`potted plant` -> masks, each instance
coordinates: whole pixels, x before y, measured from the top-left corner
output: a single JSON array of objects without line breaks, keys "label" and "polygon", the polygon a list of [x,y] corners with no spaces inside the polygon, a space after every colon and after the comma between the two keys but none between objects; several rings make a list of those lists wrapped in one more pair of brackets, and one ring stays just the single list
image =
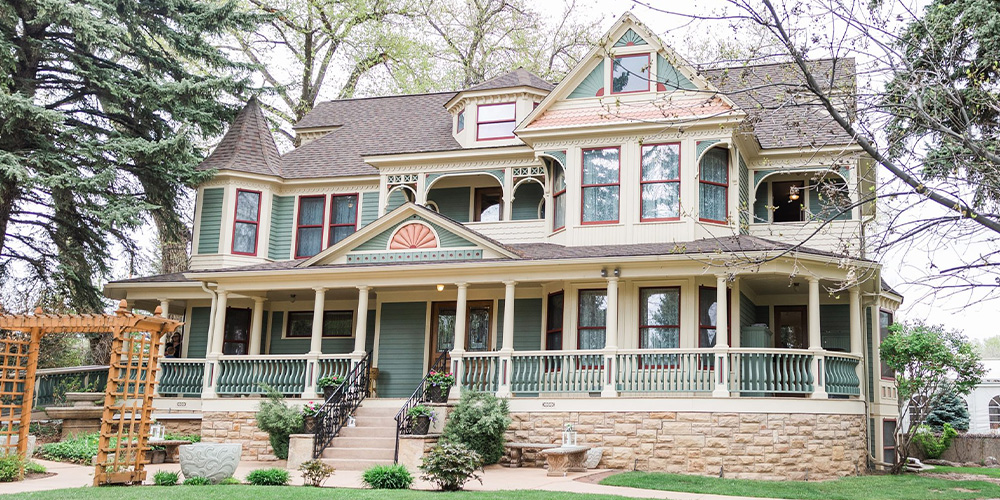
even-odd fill
[{"label": "potted plant", "polygon": [[417,435],[426,435],[429,430],[431,421],[434,419],[435,413],[430,407],[423,405],[418,405],[411,408],[407,411],[407,415],[412,421],[411,430],[410,434]]},{"label": "potted plant", "polygon": [[333,394],[344,382],[344,377],[337,375],[333,375],[331,376],[323,377],[318,380],[317,385],[323,390],[324,398],[327,401]]},{"label": "potted plant", "polygon": [[301,411],[303,418],[303,432],[308,433],[314,433],[316,429],[315,428],[317,417],[322,407],[322,403],[313,402],[309,402],[304,404]]},{"label": "potted plant", "polygon": [[438,403],[442,403],[447,402],[450,388],[455,382],[454,376],[449,372],[441,372],[431,371],[427,377],[427,381],[428,385],[425,390],[425,396],[428,401]]}]

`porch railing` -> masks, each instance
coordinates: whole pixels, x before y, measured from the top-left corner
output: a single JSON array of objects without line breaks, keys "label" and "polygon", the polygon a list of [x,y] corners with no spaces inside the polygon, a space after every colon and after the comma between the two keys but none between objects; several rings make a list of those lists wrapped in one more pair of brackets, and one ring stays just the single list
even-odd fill
[{"label": "porch railing", "polygon": [[813,357],[811,353],[794,352],[784,349],[755,349],[751,351],[730,352],[731,380],[731,391],[738,392],[745,396],[776,394],[803,394],[812,392],[815,383],[811,368]]},{"label": "porch railing", "polygon": [[618,380],[617,387],[618,391],[627,393],[644,392],[710,392],[715,388],[713,358],[713,354],[695,350],[659,349],[657,350],[619,350],[617,356]]},{"label": "porch railing", "polygon": [[316,422],[314,440],[313,458],[318,458],[334,437],[336,437],[364,399],[369,395],[369,381],[371,370],[371,353],[367,352],[346,375],[344,383],[326,400],[316,416]]},{"label": "porch railing", "polygon": [[159,361],[160,372],[160,379],[157,390],[160,395],[196,396],[201,394],[204,384],[204,369],[205,359],[175,359],[167,358]]},{"label": "porch railing", "polygon": [[827,354],[825,357],[825,370],[826,390],[829,395],[850,396],[855,396],[860,395],[860,381],[858,377],[857,370],[860,361],[858,358]]},{"label": "porch railing", "polygon": [[264,393],[264,385],[272,387],[279,392],[286,394],[300,394],[304,392],[306,385],[307,360],[299,356],[234,356],[220,358],[218,380],[215,391],[219,394],[247,394]]},{"label": "porch railing", "polygon": [[510,384],[512,393],[595,392],[601,392],[604,376],[604,358],[600,351],[542,351],[524,352],[514,352],[511,361],[511,377]]},{"label": "porch railing", "polygon": [[64,395],[68,392],[102,392],[106,386],[109,367],[98,365],[81,366],[62,368],[40,369],[36,371],[35,391],[33,404],[34,408],[42,408],[63,402]]},{"label": "porch railing", "polygon": [[490,392],[495,392],[498,390],[500,377],[499,368],[499,352],[489,352],[487,353],[466,353],[463,358],[464,360],[463,387],[477,391]]},{"label": "porch railing", "polygon": [[402,406],[395,416],[396,428],[396,434],[394,456],[394,462],[398,463],[399,445],[400,434],[409,434],[413,424],[413,418],[408,415],[410,409],[426,401],[427,401],[427,378],[431,372],[445,372],[448,370],[449,360],[448,361],[449,352],[445,351],[440,353],[431,366],[428,372],[418,384],[415,390]]}]

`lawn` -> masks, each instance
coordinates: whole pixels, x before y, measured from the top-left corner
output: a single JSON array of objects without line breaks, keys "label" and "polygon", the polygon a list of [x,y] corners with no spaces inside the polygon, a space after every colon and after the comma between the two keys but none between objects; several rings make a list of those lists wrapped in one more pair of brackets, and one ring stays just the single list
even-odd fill
[{"label": "lawn", "polygon": [[336,488],[316,488],[299,486],[281,487],[253,486],[178,486],[167,487],[146,486],[138,487],[110,487],[65,489],[31,493],[19,493],[15,495],[0,495],[0,499],[37,500],[57,500],[74,499],[97,500],[145,500],[163,498],[174,500],[232,499],[237,498],[260,500],[408,500],[581,500],[625,500],[621,497],[602,495],[586,495],[545,491],[458,492],[452,493],[406,490],[367,490]]},{"label": "lawn", "polygon": [[947,474],[951,473],[958,474],[967,474],[988,476],[994,478],[1000,478],[1000,468],[982,467],[958,467],[936,466],[934,468],[922,472],[933,474]]},{"label": "lawn", "polygon": [[931,500],[1000,498],[1000,485],[983,481],[952,481],[910,474],[901,476],[880,475],[874,476],[849,477],[830,481],[813,482],[740,480],[658,473],[627,472],[607,477],[600,483],[606,485],[694,493],[805,500]]}]

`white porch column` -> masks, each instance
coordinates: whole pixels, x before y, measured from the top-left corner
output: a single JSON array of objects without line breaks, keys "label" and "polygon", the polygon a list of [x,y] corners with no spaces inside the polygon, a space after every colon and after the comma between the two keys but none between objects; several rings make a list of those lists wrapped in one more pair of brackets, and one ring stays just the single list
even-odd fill
[{"label": "white porch column", "polygon": [[259,355],[263,328],[263,310],[265,297],[253,297],[254,303],[252,313],[250,335],[249,339],[250,345],[248,351],[250,355]]},{"label": "white porch column", "polygon": [[504,179],[502,189],[502,208],[501,221],[508,221],[512,220],[512,204],[514,200],[514,191],[513,168],[507,167],[504,172]]},{"label": "white porch column", "polygon": [[[860,294],[860,287],[855,286],[849,289],[849,293],[850,307],[849,311],[850,327],[850,352],[855,355],[863,358],[862,313]],[[860,383],[860,398],[864,399],[866,396],[867,385],[863,382],[866,380],[864,374],[864,362],[859,362],[856,368],[856,372]]]},{"label": "white porch column", "polygon": [[321,354],[322,348],[323,315],[325,304],[325,293],[326,289],[322,287],[315,287],[315,293],[314,310],[311,334],[310,349],[308,354],[317,355]]},{"label": "white porch column", "polygon": [[717,278],[716,288],[717,292],[716,307],[716,340],[714,349],[715,355],[716,379],[712,397],[729,397],[729,370],[728,364],[729,358],[728,353],[729,345],[728,341],[729,329],[729,314],[727,286],[728,277],[724,274],[719,274]]},{"label": "white porch column", "polygon": [[452,371],[455,378],[455,383],[452,387],[449,397],[458,400],[461,396],[461,388],[464,375],[464,346],[467,333],[467,291],[468,283],[462,282],[456,283],[457,289],[457,296],[455,330],[453,348],[451,352],[451,357],[453,366]]},{"label": "white porch column", "polygon": [[498,368],[500,377],[497,395],[501,397],[510,397],[512,394],[510,388],[510,379],[512,368],[512,361],[514,329],[514,321],[515,281],[504,281],[505,289],[505,295],[502,336],[502,341],[499,358],[498,360],[499,364]]},{"label": "white porch column", "polygon": [[225,290],[219,290],[216,305],[214,328],[212,333],[210,355],[218,357],[222,354],[225,330],[226,316],[228,301],[228,292]]},{"label": "white porch column", "polygon": [[[166,342],[169,341],[173,334],[166,334],[161,336],[157,347],[159,359],[163,360],[165,353]],[[159,298],[160,305],[159,306],[160,312],[159,316],[166,318],[168,315],[170,301],[165,298]],[[158,388],[163,371],[162,369],[157,371],[156,377],[158,382],[154,389],[154,396],[159,396]],[[181,357],[181,353],[174,353],[177,358]]]},{"label": "white porch column", "polygon": [[737,348],[741,347],[741,307],[740,284],[740,279],[738,276],[733,278],[731,290],[732,297],[730,330],[732,333],[732,339],[730,347]]},{"label": "white porch column", "polygon": [[812,367],[814,382],[813,398],[826,399],[828,396],[825,390],[825,361],[820,328],[820,288],[819,277],[809,277],[808,306],[808,328],[809,348],[813,353]]},{"label": "white porch column", "polygon": [[607,280],[607,287],[606,292],[607,304],[605,326],[605,351],[604,355],[605,381],[601,397],[617,397],[617,372],[616,361],[618,346],[618,286],[619,278],[611,275]]},{"label": "white porch column", "polygon": [[366,286],[358,286],[359,293],[358,298],[357,320],[356,325],[354,351],[351,356],[355,358],[355,362],[360,361],[366,351],[366,345],[367,323],[369,295],[370,287]]},{"label": "white porch column", "polygon": [[161,312],[159,316],[162,317],[167,317],[168,315],[170,301],[165,298],[159,298]]},{"label": "white porch column", "polygon": [[206,359],[203,379],[204,383],[202,394],[202,398],[217,398],[216,387],[219,372],[219,358],[222,352],[224,337],[226,310],[228,302],[228,292],[224,290],[217,290],[209,335],[208,343],[209,347]]}]

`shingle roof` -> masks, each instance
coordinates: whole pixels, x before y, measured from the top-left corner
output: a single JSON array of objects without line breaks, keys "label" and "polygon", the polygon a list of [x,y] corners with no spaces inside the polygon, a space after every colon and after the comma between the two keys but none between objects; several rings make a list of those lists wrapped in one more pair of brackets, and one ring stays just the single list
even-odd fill
[{"label": "shingle roof", "polygon": [[194,282],[184,276],[185,272],[180,272],[176,273],[173,273],[131,278],[122,280],[112,281],[111,284],[120,283],[137,283],[154,282],[158,283],[181,282]]},{"label": "shingle roof", "polygon": [[280,156],[267,122],[256,98],[251,98],[237,116],[222,140],[212,153],[197,167],[202,170],[215,169],[224,169],[269,175],[281,175]]},{"label": "shingle roof", "polygon": [[547,91],[551,91],[555,86],[551,83],[546,81],[521,67],[517,69],[485,81],[465,90],[470,91],[488,90],[522,86],[527,86]]},{"label": "shingle roof", "polygon": [[[832,118],[814,95],[805,89],[805,80],[798,67],[793,62],[708,70],[702,74],[749,115],[748,120],[762,149],[850,144],[854,142]],[[838,60],[830,59],[809,62],[810,69],[820,83],[829,88],[832,81],[836,106],[853,115],[855,106],[855,64],[852,57]]]}]

